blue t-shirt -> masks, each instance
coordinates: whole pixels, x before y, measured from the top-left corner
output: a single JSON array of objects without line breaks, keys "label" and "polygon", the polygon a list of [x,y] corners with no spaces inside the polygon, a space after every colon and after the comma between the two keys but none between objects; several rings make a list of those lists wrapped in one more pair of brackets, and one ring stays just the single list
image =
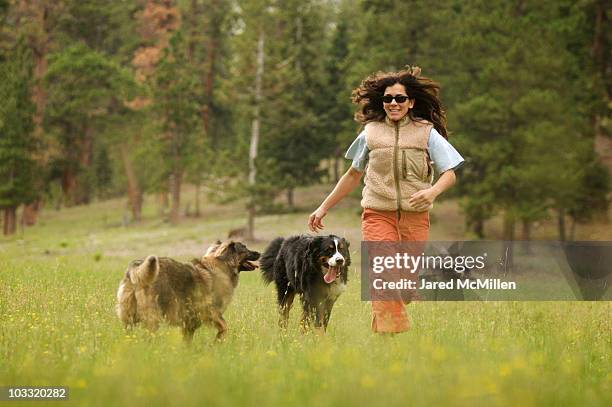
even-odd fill
[{"label": "blue t-shirt", "polygon": [[[457,151],[435,128],[432,128],[428,141],[428,150],[430,158],[436,171],[440,174],[448,170],[459,168],[465,161],[461,155]],[[365,171],[368,158],[369,150],[366,143],[366,134],[364,129],[350,146],[344,157],[352,160],[352,167],[361,172]]]}]

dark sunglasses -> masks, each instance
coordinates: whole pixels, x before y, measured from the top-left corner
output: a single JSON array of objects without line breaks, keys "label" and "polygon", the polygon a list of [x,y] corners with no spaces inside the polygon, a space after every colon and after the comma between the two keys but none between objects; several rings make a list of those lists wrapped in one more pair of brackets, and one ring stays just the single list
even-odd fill
[{"label": "dark sunglasses", "polygon": [[390,103],[395,99],[396,102],[400,104],[406,102],[409,98],[408,96],[402,95],[394,95],[396,96],[388,95],[384,95],[381,100],[385,103]]}]

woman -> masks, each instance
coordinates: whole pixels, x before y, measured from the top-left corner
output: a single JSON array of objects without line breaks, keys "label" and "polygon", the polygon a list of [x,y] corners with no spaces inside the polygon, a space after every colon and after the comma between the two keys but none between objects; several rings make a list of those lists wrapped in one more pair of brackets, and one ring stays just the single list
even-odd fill
[{"label": "woman", "polygon": [[[429,211],[435,199],[454,184],[456,179],[454,170],[464,162],[463,158],[447,141],[446,117],[438,97],[440,87],[430,79],[420,76],[420,68],[409,67],[398,72],[379,72],[366,78],[352,94],[352,101],[360,106],[354,118],[363,125],[363,130],[349,148],[345,157],[353,160],[351,168],[343,175],[333,190],[309,217],[309,229],[315,233],[324,228],[322,221],[328,211],[360,184],[361,177],[365,174],[365,183],[361,204],[363,208],[362,221],[363,241],[413,241],[422,242],[428,240],[429,224]],[[372,331],[380,333],[394,333],[406,331],[410,326],[403,301],[376,301],[372,300]],[[441,176],[433,183],[433,166]]]}]

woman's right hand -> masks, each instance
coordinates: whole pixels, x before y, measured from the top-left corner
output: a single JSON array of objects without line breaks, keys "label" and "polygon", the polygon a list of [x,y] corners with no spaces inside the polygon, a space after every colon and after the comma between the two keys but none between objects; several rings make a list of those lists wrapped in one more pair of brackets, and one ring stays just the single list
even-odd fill
[{"label": "woman's right hand", "polygon": [[322,218],[326,216],[327,210],[321,207],[319,207],[310,215],[308,223],[309,228],[311,231],[316,233],[324,228],[324,226],[322,223]]}]

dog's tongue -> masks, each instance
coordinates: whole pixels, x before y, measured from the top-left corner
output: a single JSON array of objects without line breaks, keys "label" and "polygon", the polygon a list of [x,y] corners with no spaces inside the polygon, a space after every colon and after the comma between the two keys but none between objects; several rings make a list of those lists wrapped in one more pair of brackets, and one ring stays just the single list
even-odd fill
[{"label": "dog's tongue", "polygon": [[328,271],[327,272],[324,276],[324,281],[329,284],[330,283],[331,283],[336,279],[337,275],[337,267],[329,267]]}]

